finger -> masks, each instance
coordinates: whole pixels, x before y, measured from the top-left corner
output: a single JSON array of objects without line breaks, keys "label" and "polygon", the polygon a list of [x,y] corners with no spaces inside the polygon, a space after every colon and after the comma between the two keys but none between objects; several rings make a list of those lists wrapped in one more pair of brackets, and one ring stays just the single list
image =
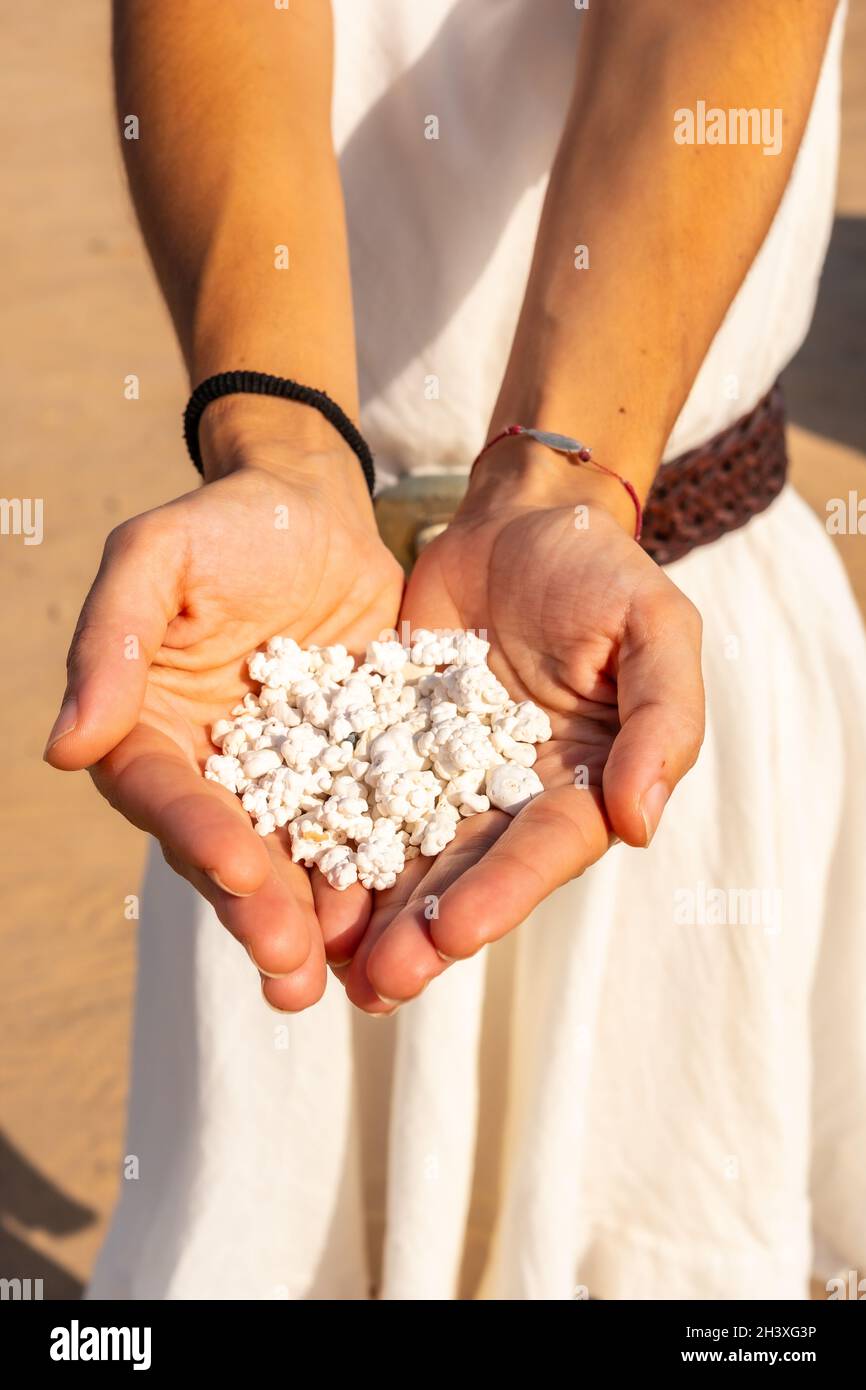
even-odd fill
[{"label": "finger", "polygon": [[319,1001],[324,993],[327,982],[327,971],[323,940],[320,932],[316,930],[310,934],[308,954],[303,964],[288,976],[277,978],[262,977],[262,996],[272,1009],[285,1013],[296,1013],[310,1007]]},{"label": "finger", "polygon": [[264,839],[274,872],[261,888],[246,898],[236,898],[226,905],[230,928],[236,930],[244,941],[252,960],[262,974],[278,978],[287,977],[304,968],[312,948],[321,938],[309,876],[305,869],[292,861],[288,835],[273,834]]},{"label": "finger", "polygon": [[53,766],[63,770],[77,770],[93,765],[133,729],[142,707],[149,665],[163,640],[168,625],[178,611],[178,552],[175,542],[167,549],[164,535],[139,519],[116,529],[107,540],[100,567],[80,615],[67,660],[67,686],[61,708],[48,739],[44,756]]},{"label": "finger", "polygon": [[436,859],[416,861],[426,865],[426,872],[398,905],[370,945],[366,961],[367,980],[378,997],[388,1004],[401,1003],[418,995],[429,982],[447,968],[448,963],[437,948],[432,935],[439,920],[441,900],[451,886],[485,855],[509,824],[509,818],[499,811],[474,816],[460,823],[457,836]]},{"label": "finger", "polygon": [[611,838],[598,789],[565,785],[545,792],[522,809],[479,861],[466,869],[438,900],[438,916],[429,922],[432,944],[447,960],[473,956],[484,945],[497,940],[517,926],[554,890],[575,877],[600,858],[610,846]]},{"label": "finger", "polygon": [[90,771],[95,784],[111,805],[135,825],[168,846],[183,861],[209,875],[217,885],[232,894],[247,895],[262,887],[272,871],[269,854],[236,798],[215,783],[206,781],[168,735],[141,723]]},{"label": "finger", "polygon": [[696,761],[704,733],[704,695],[700,661],[701,621],[696,609],[671,585],[672,597],[645,607],[637,601],[629,617],[618,660],[617,681],[621,728],[614,742],[603,775],[604,803],[615,834],[633,846],[649,845],[665,805],[676,784]]},{"label": "finger", "polygon": [[300,868],[298,882],[286,882],[277,867],[259,890],[247,897],[239,898],[220,889],[207,874],[183,861],[167,846],[162,845],[163,856],[172,869],[189,882],[213,907],[221,923],[247,951],[253,964],[261,975],[279,978],[288,976],[303,966],[309,957],[311,937],[318,931],[306,874]]},{"label": "finger", "polygon": [[349,966],[341,973],[349,1000],[359,1009],[376,1016],[393,1012],[395,1005],[389,1000],[380,998],[368,978],[367,963],[374,946],[393,918],[409,899],[417,884],[423,879],[430,861],[418,856],[407,863],[393,888],[381,893],[377,892],[369,924]]},{"label": "finger", "polygon": [[326,957],[331,966],[344,967],[353,957],[369,923],[372,905],[372,894],[358,882],[341,892],[332,887],[317,869],[312,869],[311,883],[316,912],[325,947]]}]

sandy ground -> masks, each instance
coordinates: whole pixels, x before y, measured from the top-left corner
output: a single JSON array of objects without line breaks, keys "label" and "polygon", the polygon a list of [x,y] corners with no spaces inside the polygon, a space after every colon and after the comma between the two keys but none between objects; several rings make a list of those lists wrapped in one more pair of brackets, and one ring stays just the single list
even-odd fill
[{"label": "sandy ground", "polygon": [[[124,918],[124,899],[137,890],[144,840],[103,805],[84,777],[61,777],[40,763],[40,752],[63,690],[63,655],[106,532],[113,524],[191,486],[191,474],[178,439],[185,380],[166,316],[148,271],[124,191],[110,100],[107,13],[105,0],[80,0],[71,7],[30,0],[7,26],[5,63],[11,94],[3,142],[6,185],[0,244],[6,324],[2,340],[3,495],[44,498],[44,543],[26,548],[19,537],[0,537],[3,592],[3,709],[6,722],[3,849],[0,1103],[0,1275],[44,1278],[46,1298],[79,1292],[93,1261],[118,1186],[136,924]],[[866,415],[863,410],[866,192],[866,0],[855,0],[848,33],[843,164],[839,192],[839,217],[812,337],[788,373],[795,475],[798,485],[823,516],[826,499],[866,486]],[[866,610],[866,540],[851,536],[839,544]],[[141,399],[126,401],[122,383],[129,372],[140,376]]]}]

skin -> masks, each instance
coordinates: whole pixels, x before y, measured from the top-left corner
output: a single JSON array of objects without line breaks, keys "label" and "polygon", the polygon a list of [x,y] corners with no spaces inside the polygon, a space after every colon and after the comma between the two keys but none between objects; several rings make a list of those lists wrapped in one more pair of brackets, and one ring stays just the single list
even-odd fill
[{"label": "skin", "polygon": [[[514,504],[491,516],[466,509],[447,533],[425,551],[412,576],[403,610],[413,624],[485,629],[492,644],[491,665],[515,698],[534,700],[550,715],[554,738],[541,747],[535,768],[546,789],[513,819],[496,810],[464,821],[456,838],[435,861],[417,860],[410,865],[411,883],[383,894],[345,984],[354,1003],[370,1007],[370,990],[391,1001],[413,996],[452,959],[469,956],[518,925],[541,900],[600,858],[616,836],[630,845],[647,845],[670,791],[695,760],[703,730],[703,696],[699,665],[700,619],[676,588],[603,508],[594,511],[588,530],[577,532],[571,507],[528,508]],[[430,894],[438,899],[436,917],[424,916]],[[585,769],[588,786],[575,786],[577,768]]]},{"label": "skin", "polygon": [[[413,997],[444,969],[512,929],[554,889],[597,861],[614,839],[647,846],[670,794],[697,756],[703,729],[699,620],[692,606],[633,540],[634,508],[618,482],[522,440],[500,444],[479,462],[456,520],[423,554],[407,585],[379,540],[357,462],[316,412],[288,403],[239,396],[207,408],[200,433],[208,485],[113,532],[70,650],[68,694],[45,755],[59,769],[90,768],[97,786],[122,813],[162,841],[169,862],[201,891],[258,964],[269,1004],[296,1011],[320,998],[328,959],[356,1005],[378,1015]],[[604,0],[587,13],[571,100],[546,198],[522,311],[489,433],[514,422],[578,436],[646,497],[670,432],[710,344],[778,208],[805,123],[834,6],[823,0],[711,0],[687,8],[671,0]],[[117,7],[115,54],[119,110],[140,115],[141,139],[123,143],[133,197],[193,381],[244,365],[321,386],[357,417],[354,335],[342,198],[329,129],[332,37],[328,4],[314,0],[281,13],[263,6],[214,6],[205,0],[130,0]],[[415,626],[487,628],[493,668],[515,698],[533,698],[551,714],[555,736],[537,761],[546,791],[513,821],[497,812],[472,818],[437,861],[416,860],[376,903],[359,887],[340,895],[288,862],[281,836],[260,842],[234,797],[199,778],[210,726],[244,691],[243,658],[276,631],[310,642],[344,641],[355,653],[399,616]],[[719,106],[782,108],[783,152],[769,159],[756,146],[680,146],[673,139],[673,111],[705,99]],[[291,272],[274,270],[275,244],[290,246]],[[574,269],[574,243],[590,247],[590,271]],[[123,642],[137,634],[141,656],[129,661]],[[589,787],[574,786],[575,765],[588,768]],[[422,913],[429,894],[438,897],[438,918]],[[278,507],[291,519],[287,531],[273,525]]]},{"label": "skin", "polygon": [[[645,500],[667,440],[704,356],[769,227],[787,182],[812,99],[834,5],[728,1],[687,6],[663,0],[605,0],[588,11],[572,99],[548,189],[520,320],[487,438],[514,422],[591,441],[595,457],[629,479]],[[635,508],[619,483],[523,439],[500,443],[478,462],[456,521],[420,556],[407,588],[401,617],[413,626],[487,628],[491,666],[515,698],[532,698],[549,713],[555,734],[536,764],[546,790],[513,820],[496,812],[470,819],[434,864],[414,860],[391,893],[380,895],[352,966],[342,973],[352,1001],[369,1011],[387,1010],[415,996],[455,958],[468,957],[515,926],[556,887],[582,873],[606,851],[613,835],[631,846],[648,846],[670,794],[697,757],[704,731],[699,618],[692,605],[634,543]],[[682,146],[672,139],[672,113],[702,98],[721,107],[778,107],[785,113],[782,151],[772,158],[753,145]],[[591,270],[574,270],[574,243],[589,246]],[[575,764],[589,767],[589,791],[572,785]],[[574,526],[574,506],[585,506],[585,530]],[[438,916],[424,915],[429,896],[436,895]]]},{"label": "skin", "polygon": [[[280,998],[284,1007],[305,1007],[319,998],[325,986],[325,948],[309,875],[291,860],[285,836],[258,837],[237,798],[201,776],[202,763],[213,750],[207,731],[249,689],[244,658],[276,631],[291,633],[301,644],[341,642],[356,650],[393,620],[402,588],[402,573],[350,500],[322,483],[323,468],[309,460],[310,473],[303,484],[297,471],[290,485],[266,469],[248,466],[124,525],[109,537],[100,571],[85,604],[70,653],[66,718],[75,725],[49,749],[49,761],[61,768],[89,767],[98,790],[130,821],[159,838],[168,863],[200,891],[264,974],[282,976]],[[358,895],[336,895],[319,879],[319,890],[340,899],[331,916],[336,926],[359,911]],[[355,459],[327,458],[327,472],[348,465],[360,476]],[[286,508],[287,529],[274,527],[276,508]],[[130,633],[139,641],[134,659],[128,658]]]},{"label": "skin", "polygon": [[[211,746],[206,731],[248,688],[244,659],[276,631],[304,642],[346,642],[356,653],[397,618],[404,574],[382,544],[357,459],[317,411],[260,397],[229,397],[207,408],[199,432],[207,485],[113,531],[69,649],[67,691],[45,757],[63,771],[88,768],[99,790],[123,815],[158,838],[170,865],[196,886],[259,965],[266,1000],[295,1011],[317,1002],[326,983],[325,946],[317,908],[331,896],[336,900],[326,917],[336,937],[370,913],[368,894],[338,894],[291,863],[280,836],[261,841],[235,798],[199,774]],[[121,0],[114,11],[114,52],[118,113],[139,116],[140,139],[120,141],[136,209],[193,383],[221,371],[249,366],[324,388],[356,420],[358,399],[349,268],[341,187],[329,129],[332,56],[331,7],[317,0],[281,12],[261,5],[220,5],[218,16],[209,0]],[[290,271],[275,268],[276,246],[289,246]],[[127,660],[126,635],[138,637],[140,659]]]}]

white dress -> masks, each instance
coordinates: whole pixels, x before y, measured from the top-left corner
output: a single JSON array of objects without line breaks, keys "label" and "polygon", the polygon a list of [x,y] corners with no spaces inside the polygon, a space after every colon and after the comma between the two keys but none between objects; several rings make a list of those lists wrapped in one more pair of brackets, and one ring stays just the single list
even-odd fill
[{"label": "white dress", "polygon": [[[580,880],[560,890],[505,942],[452,969],[391,1021],[373,1021],[351,1010],[335,980],[316,1008],[283,1021],[261,1003],[249,960],[202,900],[153,853],[144,886],[127,1154],[139,1157],[138,1179],[127,1180],[88,1295],[95,1298],[364,1299],[518,1298],[802,1298],[813,1264],[866,1269],[866,865],[861,854],[866,828],[866,644],[846,578],[825,531],[790,488],[748,526],[687,556],[668,571],[704,614],[709,729],[699,764],[678,789],[649,853],[618,846]],[[407,471],[465,469],[481,441],[516,317],[548,170],[565,106],[582,16],[565,0],[337,0],[335,125],[347,193],[367,431],[385,482]],[[798,164],[772,229],[705,361],[665,456],[700,443],[756,403],[800,344],[809,322],[832,217],[842,15],[838,15]]]}]

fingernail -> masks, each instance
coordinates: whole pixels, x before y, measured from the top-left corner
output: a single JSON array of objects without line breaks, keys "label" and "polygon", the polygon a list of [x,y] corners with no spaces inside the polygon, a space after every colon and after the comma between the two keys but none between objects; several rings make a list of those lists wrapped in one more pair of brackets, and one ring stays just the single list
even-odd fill
[{"label": "fingernail", "polygon": [[62,738],[74,730],[76,726],[78,713],[77,706],[77,701],[73,695],[65,699],[49,735],[43,754],[43,759],[53,746]]},{"label": "fingernail", "polygon": [[377,993],[377,996],[381,1002],[394,1008],[398,1007],[403,1001],[392,999]]},{"label": "fingernail", "polygon": [[372,1019],[380,1019],[392,1017],[399,1009],[399,1005],[397,1005],[384,1012],[368,1013],[367,1016]]},{"label": "fingernail", "polygon": [[654,784],[644,796],[641,803],[641,812],[644,822],[646,834],[645,845],[649,846],[657,829],[663,811],[670,794],[667,784],[660,780]]},{"label": "fingernail", "polygon": [[447,955],[436,947],[436,953],[442,960],[448,964],[455,963],[456,959]]},{"label": "fingernail", "polygon": [[253,893],[241,893],[228,887],[221,879],[216,871],[208,868],[204,871],[220,890],[225,892],[232,896],[241,898],[249,896]]}]

